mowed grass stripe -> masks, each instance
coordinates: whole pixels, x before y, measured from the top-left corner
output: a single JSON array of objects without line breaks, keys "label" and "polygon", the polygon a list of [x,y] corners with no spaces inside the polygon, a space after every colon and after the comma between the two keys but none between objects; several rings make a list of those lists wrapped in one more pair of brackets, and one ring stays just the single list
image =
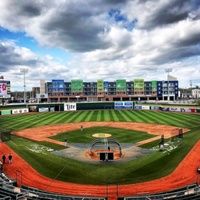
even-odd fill
[{"label": "mowed grass stripe", "polygon": [[127,110],[126,115],[127,113],[127,115],[131,120],[133,122],[143,122],[140,118],[139,119],[135,113],[136,112],[138,111],[131,110]]},{"label": "mowed grass stripe", "polygon": [[22,116],[20,116],[18,120],[17,119],[16,123],[11,123],[9,127],[11,129],[15,129],[20,130],[28,128],[31,128],[32,126],[32,124],[33,120],[30,120],[30,118],[24,115]]},{"label": "mowed grass stripe", "polygon": [[175,126],[186,127],[190,126],[190,121],[189,123],[188,119],[186,120],[188,121],[180,119],[179,117],[180,116],[175,114],[171,115],[171,113],[168,113],[168,118],[171,122],[171,124],[173,124]]},{"label": "mowed grass stripe", "polygon": [[[150,111],[143,110],[145,111],[143,111],[139,110],[141,111],[137,112],[138,113],[142,116],[143,120],[147,123],[151,123],[151,124],[156,122],[152,119],[150,112]],[[159,122],[159,120],[156,121]]]},{"label": "mowed grass stripe", "polygon": [[142,113],[141,114],[139,110],[136,111],[132,110],[130,111],[134,116],[135,122],[137,122],[141,123],[142,122],[147,123],[146,117],[144,117]]},{"label": "mowed grass stripe", "polygon": [[103,116],[104,118],[103,122],[104,121],[111,121],[110,118],[111,120],[110,114],[108,110],[104,110]]},{"label": "mowed grass stripe", "polygon": [[46,119],[53,115],[54,116],[58,116],[58,114],[48,113],[44,114],[28,114],[19,116],[16,118],[15,118],[12,116],[10,116],[10,123],[8,124],[10,129],[15,129],[19,130],[29,128],[38,126],[47,125],[48,123]]},{"label": "mowed grass stripe", "polygon": [[132,121],[131,120],[127,114],[126,110],[121,110],[119,111],[122,117],[128,122]]},{"label": "mowed grass stripe", "polygon": [[164,124],[167,124],[173,126],[177,126],[175,127],[180,126],[185,126],[185,123],[182,122],[182,120],[180,120],[176,114],[171,115],[171,113],[159,113],[159,118],[162,123],[164,122]]},{"label": "mowed grass stripe", "polygon": [[[156,123],[163,124],[167,124],[172,121],[168,120],[167,115],[162,116],[161,114],[158,119],[158,122]],[[146,112],[148,111],[141,111],[143,110],[139,111],[144,117],[145,113]],[[147,116],[145,116],[145,121],[148,123],[150,123]],[[171,123],[170,125],[172,125]]]},{"label": "mowed grass stripe", "polygon": [[51,116],[56,116],[60,113],[55,112],[57,113],[51,112],[52,113],[47,112],[49,113],[45,112],[41,112],[43,113],[39,113],[35,115],[35,119],[37,122],[38,123],[40,118],[43,120],[39,122],[41,122],[40,125],[45,125],[45,123],[49,118]]},{"label": "mowed grass stripe", "polygon": [[95,111],[91,111],[89,112],[88,113],[88,114],[85,120],[86,122],[90,122],[93,114],[94,112]]},{"label": "mowed grass stripe", "polygon": [[119,121],[119,119],[117,115],[116,114],[115,110],[110,110],[110,113],[111,121]]},{"label": "mowed grass stripe", "polygon": [[0,130],[7,130],[11,129],[11,127],[12,125],[17,123],[17,119],[15,119],[11,121],[11,119],[8,119],[8,118],[4,116],[5,117],[0,118]]},{"label": "mowed grass stripe", "polygon": [[[50,113],[43,113],[37,116],[36,118],[38,118],[37,121],[40,121],[41,126],[42,125],[47,125],[51,123],[52,124],[53,124],[57,123],[61,121],[61,118],[65,115],[67,114],[63,112],[52,112]],[[56,120],[59,119],[60,119],[60,120]]]},{"label": "mowed grass stripe", "polygon": [[101,111],[96,111],[97,113],[97,117],[96,121],[99,121],[100,123],[102,115],[102,111],[100,110]]},{"label": "mowed grass stripe", "polygon": [[182,119],[182,123],[184,123],[189,129],[189,127],[193,127],[193,121],[198,122],[198,119],[200,122],[199,118],[200,120],[199,116],[194,114],[195,115],[191,114],[189,118],[187,113],[174,113],[174,115],[180,119],[181,121]]},{"label": "mowed grass stripe", "polygon": [[61,113],[57,113],[57,115],[53,115],[50,117],[46,119],[46,122],[49,124],[59,124],[57,123],[61,124],[59,123],[65,123],[65,120],[72,114],[69,112],[59,112]]},{"label": "mowed grass stripe", "polygon": [[81,112],[73,112],[73,114],[69,115],[68,119],[66,119],[66,123],[69,122],[67,123],[72,123],[77,119],[75,118],[79,118],[77,117],[83,113]]},{"label": "mowed grass stripe", "polygon": [[159,120],[157,115],[155,115],[153,111],[145,111],[144,110],[143,115],[147,117],[145,118],[147,118],[149,123],[159,123]]},{"label": "mowed grass stripe", "polygon": [[[165,116],[167,116],[166,120],[168,121],[166,122],[171,124],[169,125],[173,124],[175,126],[182,126],[180,127],[184,126],[186,127],[190,126],[190,122],[188,122],[188,118],[184,118],[184,121],[181,117],[180,119],[181,115],[182,114],[174,113],[165,113]],[[160,115],[163,115],[163,113],[160,113]]]},{"label": "mowed grass stripe", "polygon": [[11,117],[11,115],[2,115],[0,118],[0,125],[3,125],[3,123],[7,123],[11,122],[11,119],[13,119],[14,120],[16,120],[20,117],[15,115],[13,116],[12,117],[12,118]]},{"label": "mowed grass stripe", "polygon": [[92,121],[96,122],[97,120],[98,111],[95,110],[95,112],[94,110],[91,116],[90,121]]},{"label": "mowed grass stripe", "polygon": [[105,111],[101,110],[101,121],[104,121],[104,112]]},{"label": "mowed grass stripe", "polygon": [[78,116],[74,121],[74,122],[78,122],[85,121],[85,120],[87,117],[87,111],[84,112],[80,111],[79,110],[79,115]]},{"label": "mowed grass stripe", "polygon": [[117,116],[120,122],[121,121],[126,121],[126,119],[121,112],[121,110],[117,110],[115,111]]},{"label": "mowed grass stripe", "polygon": [[130,112],[133,110],[124,110],[123,112],[129,120],[129,121],[133,122],[131,121],[136,121],[137,119],[135,115],[134,116],[133,112]]}]

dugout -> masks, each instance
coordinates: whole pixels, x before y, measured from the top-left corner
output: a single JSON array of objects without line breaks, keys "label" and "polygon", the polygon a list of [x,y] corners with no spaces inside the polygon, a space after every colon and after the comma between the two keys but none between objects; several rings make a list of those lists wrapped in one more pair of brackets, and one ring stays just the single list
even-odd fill
[{"label": "dugout", "polygon": [[94,103],[77,103],[77,110],[94,110],[109,109],[114,109],[114,102],[96,102]]}]

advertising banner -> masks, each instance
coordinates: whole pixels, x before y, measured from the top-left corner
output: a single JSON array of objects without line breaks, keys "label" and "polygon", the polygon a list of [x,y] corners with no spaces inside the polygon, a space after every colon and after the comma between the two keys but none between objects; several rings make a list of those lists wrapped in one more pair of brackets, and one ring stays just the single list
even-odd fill
[{"label": "advertising banner", "polygon": [[55,111],[55,107],[50,107],[50,112],[54,112]]},{"label": "advertising banner", "polygon": [[0,98],[10,98],[10,81],[2,80],[0,80]]},{"label": "advertising banner", "polygon": [[150,110],[159,110],[159,106],[150,106]]},{"label": "advertising banner", "polygon": [[74,111],[78,108],[76,108],[76,103],[65,103],[64,106],[64,111]]},{"label": "advertising banner", "polygon": [[191,108],[186,108],[182,107],[184,108],[178,107],[161,107],[160,109],[163,111],[178,112],[187,112],[188,113],[195,112],[198,110]]},{"label": "advertising banner", "polygon": [[6,115],[11,114],[11,110],[2,110],[1,113],[1,115]]},{"label": "advertising banner", "polygon": [[143,104],[142,109],[143,110],[150,110],[150,106],[144,106]]},{"label": "advertising banner", "polygon": [[12,114],[17,114],[24,113],[28,113],[29,112],[28,108],[24,108],[26,109],[18,109],[12,110]]},{"label": "advertising banner", "polygon": [[142,106],[134,106],[134,109],[137,110],[141,110],[142,108]]},{"label": "advertising banner", "polygon": [[5,83],[0,83],[0,95],[7,95],[7,84]]},{"label": "advertising banner", "polygon": [[41,107],[40,109],[39,107],[39,112],[49,112],[49,108],[47,107]]},{"label": "advertising banner", "polygon": [[115,102],[114,107],[116,109],[133,109],[133,102]]},{"label": "advertising banner", "polygon": [[29,111],[32,112],[37,112],[37,106],[29,106]]},{"label": "advertising banner", "polygon": [[189,108],[183,108],[177,107],[179,108],[169,108],[169,111],[176,112],[190,112],[188,113],[192,112],[195,112],[195,109]]}]

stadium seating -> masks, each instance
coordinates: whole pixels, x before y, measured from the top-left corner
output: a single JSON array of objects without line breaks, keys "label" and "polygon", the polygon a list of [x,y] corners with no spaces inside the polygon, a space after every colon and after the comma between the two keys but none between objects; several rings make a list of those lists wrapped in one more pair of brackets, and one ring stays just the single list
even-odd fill
[{"label": "stadium seating", "polygon": [[[105,200],[108,198],[104,197],[90,197],[78,196],[64,195],[43,191],[36,188],[29,187],[24,185],[23,184],[21,188],[16,187],[16,183],[14,179],[9,179],[4,173],[0,173],[0,200],[13,200],[11,199],[19,200],[23,199],[30,200],[35,200],[33,199],[41,200],[72,200]],[[195,200],[200,199],[200,188],[198,184],[197,183],[193,183],[193,184],[174,190],[166,192],[154,194],[153,195],[149,194],[145,194],[136,196],[124,197],[119,197],[118,200],[191,200],[191,199]]]},{"label": "stadium seating", "polygon": [[31,200],[35,200],[33,199],[42,200],[66,200],[104,200],[107,198],[101,197],[84,197],[56,194],[43,191],[36,188],[29,187],[22,185],[22,187],[20,188],[16,187],[16,181],[7,177],[3,172],[1,173],[0,174],[0,200],[13,200],[11,199],[18,200],[22,199]]},{"label": "stadium seating", "polygon": [[185,187],[163,193],[160,193],[152,195],[144,195],[128,197],[120,198],[120,200],[155,200],[189,200],[193,199],[195,200],[200,199],[200,188],[198,184],[196,183],[189,185]]}]

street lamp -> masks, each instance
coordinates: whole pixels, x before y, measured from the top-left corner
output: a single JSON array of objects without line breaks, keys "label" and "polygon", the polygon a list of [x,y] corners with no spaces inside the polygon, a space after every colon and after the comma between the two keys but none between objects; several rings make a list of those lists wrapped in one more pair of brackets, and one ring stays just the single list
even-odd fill
[{"label": "street lamp", "polygon": [[24,103],[26,103],[26,90],[25,87],[26,89],[25,80],[25,74],[28,73],[28,69],[22,68],[21,67],[20,72],[24,74]]},{"label": "street lamp", "polygon": [[168,92],[168,102],[170,98],[169,97],[169,72],[172,72],[172,68],[167,68],[166,67],[165,72],[168,73],[167,80],[168,80],[168,84],[167,88]]}]

